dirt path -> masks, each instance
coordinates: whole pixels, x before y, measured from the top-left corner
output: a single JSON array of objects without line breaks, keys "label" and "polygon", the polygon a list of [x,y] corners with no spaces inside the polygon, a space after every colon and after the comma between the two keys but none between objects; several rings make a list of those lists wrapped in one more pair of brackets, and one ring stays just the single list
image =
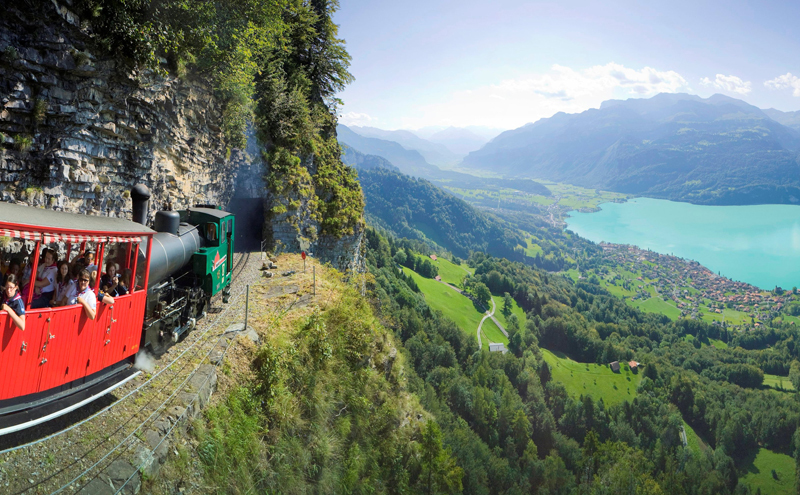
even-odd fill
[{"label": "dirt path", "polygon": [[[477,331],[477,336],[479,344],[479,349],[483,348],[482,347],[482,342],[480,336],[481,329],[484,322],[487,318],[492,318],[496,322],[494,318],[494,314],[495,312],[496,306],[492,298],[492,309],[490,313],[487,310],[487,314],[484,316],[479,324]],[[505,330],[500,327],[503,332],[505,335]]]}]

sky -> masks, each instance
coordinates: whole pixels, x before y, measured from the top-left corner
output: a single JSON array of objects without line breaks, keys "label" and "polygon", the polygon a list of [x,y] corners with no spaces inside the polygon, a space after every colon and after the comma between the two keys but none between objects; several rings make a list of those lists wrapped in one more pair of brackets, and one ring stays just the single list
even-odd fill
[{"label": "sky", "polygon": [[800,110],[800,38],[796,29],[800,18],[800,2],[691,1],[641,2],[611,0],[542,2],[500,0],[340,0],[340,8],[333,18],[352,58],[350,70],[356,80],[337,96],[345,102],[339,107],[340,122],[349,125],[365,125],[388,129],[415,129],[427,126],[486,126],[509,130],[560,112],[574,113],[597,107],[605,100],[649,97],[661,92],[683,92],[707,97],[717,92],[741,99],[755,106],[790,111]]}]

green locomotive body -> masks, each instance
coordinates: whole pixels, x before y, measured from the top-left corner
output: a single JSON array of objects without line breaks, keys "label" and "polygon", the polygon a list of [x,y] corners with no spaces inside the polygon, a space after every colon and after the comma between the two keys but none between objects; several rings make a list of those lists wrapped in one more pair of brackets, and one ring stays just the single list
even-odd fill
[{"label": "green locomotive body", "polygon": [[219,209],[201,207],[180,211],[181,221],[197,226],[199,234],[204,240],[204,246],[194,253],[192,260],[192,268],[195,274],[199,278],[201,287],[209,296],[213,296],[222,291],[225,298],[229,295],[232,277],[234,245],[234,232],[235,224],[234,215]]}]

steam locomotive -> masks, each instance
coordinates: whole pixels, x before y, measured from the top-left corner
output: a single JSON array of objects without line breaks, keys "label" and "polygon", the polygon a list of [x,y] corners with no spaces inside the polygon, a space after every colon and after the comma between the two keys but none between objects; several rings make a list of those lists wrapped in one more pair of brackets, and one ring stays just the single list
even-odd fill
[{"label": "steam locomotive", "polygon": [[[150,193],[144,185],[132,189],[133,220],[57,212],[13,204],[0,203],[0,236],[19,241],[18,245],[36,243],[29,256],[33,274],[37,273],[40,252],[47,246],[66,253],[67,259],[90,244],[97,250],[97,265],[102,269],[109,259],[134,274],[129,293],[115,298],[114,304],[98,303],[95,319],[90,319],[81,305],[27,309],[24,331],[17,327],[5,311],[0,311],[0,436],[31,427],[72,411],[112,391],[133,378],[137,373],[133,366],[137,352],[146,348],[157,355],[192,328],[208,310],[213,297],[219,294],[226,303],[230,295],[233,265],[235,219],[233,215],[212,205],[202,205],[179,211],[159,211],[155,213],[152,229],[146,226]],[[29,307],[32,293],[25,303]],[[99,275],[94,290],[99,288]]]}]

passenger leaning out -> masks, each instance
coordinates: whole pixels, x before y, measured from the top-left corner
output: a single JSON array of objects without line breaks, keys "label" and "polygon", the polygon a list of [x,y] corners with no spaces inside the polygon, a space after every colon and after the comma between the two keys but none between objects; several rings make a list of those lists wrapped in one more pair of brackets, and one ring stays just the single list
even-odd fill
[{"label": "passenger leaning out", "polygon": [[18,280],[16,274],[9,274],[6,278],[2,293],[0,297],[0,301],[2,301],[2,305],[0,309],[7,312],[9,316],[20,330],[25,330],[25,309],[23,300],[18,289]]},{"label": "passenger leaning out", "polygon": [[88,319],[94,320],[96,316],[97,299],[95,294],[90,285],[91,276],[88,270],[84,269],[79,272],[77,283],[77,293],[74,301],[70,301],[70,304],[81,304]]}]

